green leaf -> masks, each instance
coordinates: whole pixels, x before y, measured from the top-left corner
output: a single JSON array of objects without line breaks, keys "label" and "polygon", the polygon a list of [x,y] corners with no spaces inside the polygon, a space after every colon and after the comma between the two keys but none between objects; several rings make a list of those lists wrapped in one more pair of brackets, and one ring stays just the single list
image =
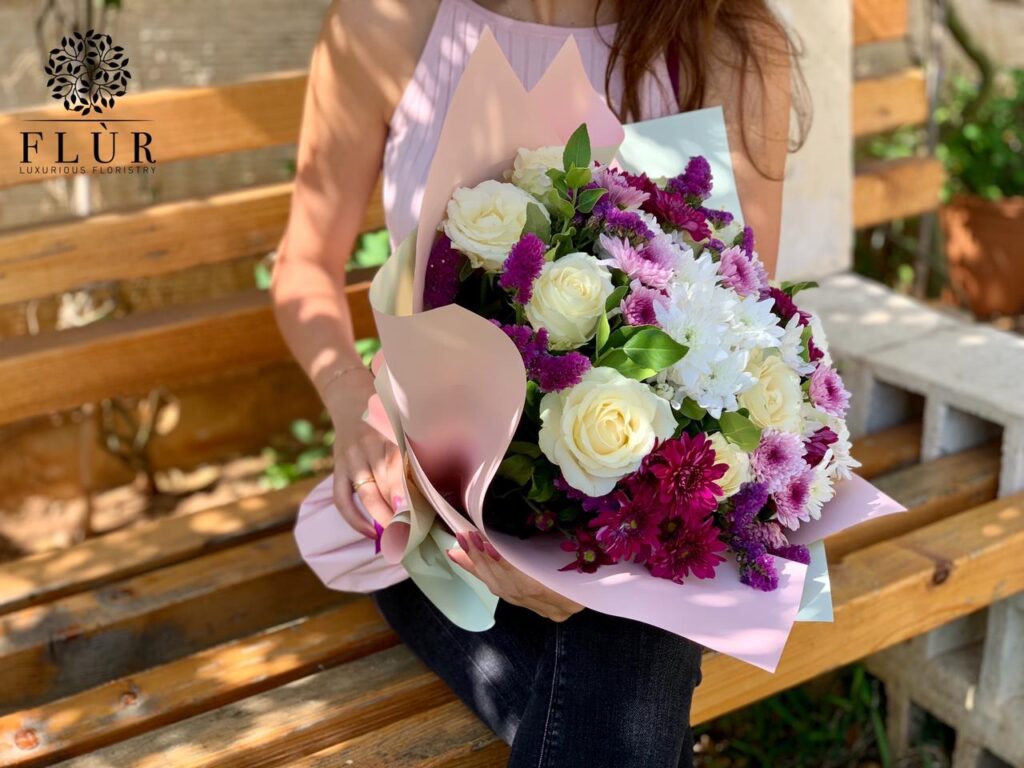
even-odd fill
[{"label": "green leaf", "polygon": [[727,440],[747,452],[753,452],[759,444],[761,436],[761,430],[750,419],[735,412],[724,412],[719,420],[722,432]]},{"label": "green leaf", "polygon": [[565,171],[565,181],[567,186],[573,190],[577,190],[589,183],[592,178],[592,173],[589,167],[585,166],[577,167],[575,166]]},{"label": "green leaf", "polygon": [[475,270],[468,258],[461,265],[459,273],[459,281],[464,282],[470,278]]},{"label": "green leaf", "polygon": [[638,380],[643,380],[655,375],[659,372],[649,367],[636,364],[628,357],[623,349],[615,349],[602,356],[597,364],[600,366],[613,368],[626,377]]},{"label": "green leaf", "polygon": [[700,406],[693,400],[687,397],[682,403],[680,409],[681,413],[690,419],[697,421],[702,420],[707,413],[706,409]]},{"label": "green leaf", "polygon": [[619,286],[610,293],[605,303],[605,312],[609,312],[618,307],[625,296],[629,289],[629,286]]},{"label": "green leaf", "polygon": [[516,454],[505,458],[498,467],[498,475],[511,480],[521,486],[524,486],[530,483],[533,471],[533,460],[528,456],[520,454]]},{"label": "green leaf", "polygon": [[291,428],[292,435],[302,444],[311,444],[315,435],[315,429],[313,425],[310,421],[303,419],[292,421]]},{"label": "green leaf", "polygon": [[551,168],[546,171],[546,175],[551,179],[553,187],[564,197],[567,196],[568,190],[568,186],[566,182],[566,174],[562,169]]},{"label": "green leaf", "polygon": [[526,215],[526,219],[521,236],[530,232],[540,238],[543,242],[548,243],[551,238],[551,228],[549,216],[545,212],[540,205],[531,202],[527,204]]},{"label": "green leaf", "polygon": [[608,191],[602,188],[595,188],[593,189],[586,189],[579,193],[576,206],[577,210],[583,213],[590,213],[596,204]]},{"label": "green leaf", "polygon": [[625,343],[622,348],[628,358],[639,366],[652,369],[657,372],[665,369],[677,362],[686,354],[687,348],[677,342],[663,330],[650,326],[646,326],[629,338]]},{"label": "green leaf", "polygon": [[531,485],[526,497],[532,501],[539,503],[544,503],[550,500],[555,494],[555,489],[553,479],[553,474],[550,465],[546,463],[541,463],[536,466],[531,479]]},{"label": "green leaf", "polygon": [[786,293],[791,297],[796,296],[800,291],[813,288],[817,288],[819,284],[815,281],[802,281],[798,282],[788,281],[784,281],[781,285],[781,290]]},{"label": "green leaf", "polygon": [[563,152],[563,167],[566,172],[574,166],[578,168],[589,168],[591,161],[591,149],[589,135],[586,124],[582,123],[574,132],[568,141]]},{"label": "green leaf", "polygon": [[599,353],[606,346],[610,333],[610,326],[607,314],[603,312],[599,317],[595,337],[595,351]]},{"label": "green leaf", "polygon": [[571,219],[575,212],[574,206],[567,200],[563,198],[554,190],[550,190],[545,198],[545,202],[549,209],[555,212],[564,219]]},{"label": "green leaf", "polygon": [[534,443],[523,441],[512,441],[509,446],[509,452],[515,454],[520,454],[528,456],[532,458],[539,458],[541,454],[540,448]]}]

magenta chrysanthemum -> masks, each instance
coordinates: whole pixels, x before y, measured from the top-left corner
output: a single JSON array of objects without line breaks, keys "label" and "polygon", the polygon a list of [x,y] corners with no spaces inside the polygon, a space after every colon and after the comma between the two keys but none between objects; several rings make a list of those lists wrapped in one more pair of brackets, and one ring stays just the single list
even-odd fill
[{"label": "magenta chrysanthemum", "polygon": [[772,298],[774,303],[771,309],[772,313],[780,317],[784,326],[794,316],[798,316],[800,325],[807,325],[810,321],[810,316],[805,312],[799,309],[791,297],[779,288],[772,286],[766,290],[762,290],[760,296],[761,300],[768,298]]},{"label": "magenta chrysanthemum", "polygon": [[815,467],[820,463],[831,445],[838,441],[838,435],[831,429],[827,427],[822,427],[809,438],[805,442],[805,451],[804,460],[810,466]]},{"label": "magenta chrysanthemum", "polygon": [[644,286],[639,280],[634,280],[630,286],[630,291],[624,298],[620,306],[624,321],[629,325],[657,325],[656,306],[668,308],[668,298],[662,291]]},{"label": "magenta chrysanthemum", "polygon": [[663,442],[645,458],[639,473],[651,476],[657,483],[658,500],[669,505],[668,514],[675,516],[681,516],[698,521],[715,510],[722,492],[717,482],[728,470],[728,465],[721,463],[716,464],[716,454],[707,436],[702,433],[692,437],[684,432],[678,437]]},{"label": "magenta chrysanthemum", "polygon": [[714,526],[710,518],[703,520],[688,520],[669,518],[661,521],[658,542],[645,563],[653,576],[669,579],[677,583],[683,583],[685,578],[691,575],[699,579],[714,578],[716,566],[725,560],[719,553],[725,550],[726,546],[720,539],[721,531]]},{"label": "magenta chrysanthemum", "polygon": [[768,278],[766,270],[758,259],[748,257],[739,247],[733,246],[722,251],[718,267],[718,271],[722,278],[725,286],[744,296],[758,294],[764,289],[768,287]]},{"label": "magenta chrysanthemum", "polygon": [[765,485],[769,493],[773,493],[784,485],[790,477],[805,470],[807,466],[804,460],[804,446],[799,435],[769,429],[764,431],[758,446],[751,456],[751,467],[756,478]]},{"label": "magenta chrysanthemum", "polygon": [[596,539],[608,555],[616,561],[635,559],[639,561],[647,557],[658,534],[658,517],[654,512],[654,500],[650,494],[645,494],[632,498],[623,491],[617,491],[614,496],[616,504],[614,508],[607,508],[589,521],[589,527],[596,529]]},{"label": "magenta chrysanthemum", "polygon": [[543,241],[534,233],[526,233],[512,248],[503,265],[503,270],[498,282],[501,287],[513,293],[517,303],[526,305],[532,297],[532,285],[541,272],[545,262],[544,255],[546,247]]},{"label": "magenta chrysanthemum", "polygon": [[425,273],[423,301],[426,309],[432,309],[448,305],[454,302],[460,286],[459,273],[465,256],[453,248],[448,236],[442,234],[436,240],[429,255]]},{"label": "magenta chrysanthemum", "polygon": [[559,569],[560,571],[575,570],[587,573],[594,573],[600,566],[614,563],[612,559],[603,550],[592,533],[585,530],[578,530],[573,539],[561,542],[560,547],[565,551],[575,553],[574,560]]},{"label": "magenta chrysanthemum", "polygon": [[809,395],[813,405],[834,416],[843,417],[849,405],[850,394],[845,388],[841,378],[835,370],[820,364],[811,375],[809,383]]},{"label": "magenta chrysanthemum", "polygon": [[625,239],[602,234],[599,238],[600,247],[608,256],[598,262],[621,270],[632,280],[637,280],[650,287],[661,288],[669,285],[674,273],[671,263],[667,263],[665,251],[661,246],[638,248]]},{"label": "magenta chrysanthemum", "polygon": [[813,470],[808,469],[789,478],[783,487],[774,492],[772,498],[775,504],[778,522],[791,530],[796,530],[799,526],[800,522],[809,520],[808,502],[810,498],[810,489],[813,478]]},{"label": "magenta chrysanthemum", "polygon": [[658,217],[668,228],[686,232],[696,242],[703,241],[712,234],[706,218],[701,210],[688,204],[682,196],[673,192],[656,189],[650,196],[643,206],[644,210]]}]

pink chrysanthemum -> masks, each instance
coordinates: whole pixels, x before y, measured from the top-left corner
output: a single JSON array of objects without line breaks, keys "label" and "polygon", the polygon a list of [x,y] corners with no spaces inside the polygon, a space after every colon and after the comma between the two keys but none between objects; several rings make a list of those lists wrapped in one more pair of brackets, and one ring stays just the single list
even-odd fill
[{"label": "pink chrysanthemum", "polygon": [[725,550],[726,546],[720,539],[721,532],[712,523],[710,518],[698,521],[669,518],[661,522],[657,544],[645,564],[654,576],[669,579],[677,583],[683,583],[685,578],[691,575],[699,579],[714,578],[716,566],[725,560],[719,553]]},{"label": "pink chrysanthemum", "polygon": [[850,394],[845,388],[841,378],[835,370],[820,364],[811,375],[809,385],[809,396],[815,406],[832,415],[839,417],[843,417],[848,409]]},{"label": "pink chrysanthemum", "polygon": [[637,248],[625,239],[602,234],[599,238],[600,246],[609,256],[599,262],[621,270],[633,280],[638,280],[645,285],[656,288],[665,288],[670,282],[674,273],[672,263],[661,246]]},{"label": "pink chrysanthemum", "polygon": [[643,203],[647,200],[649,195],[642,190],[630,185],[627,179],[621,174],[604,166],[595,171],[593,178],[599,188],[607,189],[606,199],[621,210],[639,210]]},{"label": "pink chrysanthemum", "polygon": [[784,485],[789,478],[807,468],[804,458],[805,448],[799,435],[769,429],[763,432],[759,445],[751,456],[751,467],[757,480],[764,484],[771,494]]},{"label": "pink chrysanthemum", "polygon": [[810,489],[813,478],[813,470],[808,469],[791,477],[785,485],[774,493],[772,497],[776,507],[778,523],[792,530],[796,530],[799,526],[801,521],[808,521],[810,517],[808,509],[808,502],[810,498]]},{"label": "pink chrysanthemum", "polygon": [[613,564],[612,560],[599,544],[592,533],[585,530],[578,530],[574,539],[561,542],[560,547],[565,551],[575,553],[575,559],[558,570],[562,571],[575,570],[587,573],[593,573],[602,565]]},{"label": "pink chrysanthemum", "polygon": [[692,437],[683,432],[678,438],[670,439],[662,443],[646,457],[638,473],[640,477],[649,476],[655,484],[658,500],[669,506],[668,513],[672,516],[679,516],[698,521],[715,510],[723,492],[717,482],[728,470],[728,465],[716,462],[716,454],[707,436],[702,433]]},{"label": "pink chrysanthemum", "polygon": [[764,289],[768,287],[768,278],[766,270],[758,259],[748,257],[737,245],[725,249],[722,253],[719,263],[718,270],[723,279],[723,284],[744,296],[758,294]]},{"label": "pink chrysanthemum", "polygon": [[657,305],[663,308],[668,308],[668,298],[662,291],[644,286],[640,281],[634,280],[630,286],[630,291],[624,298],[620,306],[625,322],[630,325],[657,325],[656,310]]}]

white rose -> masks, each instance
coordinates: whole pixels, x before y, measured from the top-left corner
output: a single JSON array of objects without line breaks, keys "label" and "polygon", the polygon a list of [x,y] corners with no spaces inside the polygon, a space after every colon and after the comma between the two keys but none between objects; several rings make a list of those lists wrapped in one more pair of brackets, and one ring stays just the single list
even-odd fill
[{"label": "white rose", "polygon": [[534,329],[546,328],[549,334],[550,346],[554,349],[563,350],[576,348],[584,344],[595,335],[597,323],[604,310],[605,303],[613,288],[610,271],[589,254],[579,252],[568,254],[552,262],[546,262],[534,283],[531,300],[525,307],[526,317]]},{"label": "white rose", "polygon": [[562,158],[564,151],[564,146],[547,146],[533,150],[521,148],[517,151],[512,170],[505,173],[505,178],[539,199],[543,199],[547,192],[553,188],[551,180],[546,174],[549,169],[553,168],[561,170],[563,166]]},{"label": "white rose", "polygon": [[749,455],[737,446],[731,443],[720,433],[715,433],[709,438],[716,455],[716,463],[723,463],[728,466],[728,470],[717,482],[723,493],[724,498],[730,497],[736,493],[742,485],[751,479]]},{"label": "white rose", "polygon": [[[514,185],[493,180],[487,180],[472,188],[461,187],[456,190],[447,206],[447,217],[443,228],[455,248],[466,255],[473,267],[482,267],[491,272],[500,271],[511,248],[520,238],[526,221],[527,205],[538,202],[534,198]],[[539,209],[547,216],[546,208],[538,204]]]},{"label": "white rose", "polygon": [[757,384],[739,395],[739,403],[749,411],[751,419],[757,426],[801,434],[803,394],[797,374],[790,369],[778,355],[764,356],[760,362],[755,362],[748,369],[757,379]]},{"label": "white rose", "polygon": [[587,372],[580,383],[570,389],[546,394],[540,402],[541,426],[538,443],[545,456],[560,468],[567,483],[577,490],[595,497],[609,493],[621,478],[637,470],[643,459],[653,448],[656,440],[670,438],[676,428],[676,422],[668,402],[654,394],[649,387],[608,367],[596,367]]}]

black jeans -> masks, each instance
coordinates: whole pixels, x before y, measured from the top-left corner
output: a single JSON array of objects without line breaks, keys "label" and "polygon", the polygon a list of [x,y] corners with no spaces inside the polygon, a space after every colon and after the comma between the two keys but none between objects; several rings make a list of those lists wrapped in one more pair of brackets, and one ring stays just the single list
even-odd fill
[{"label": "black jeans", "polygon": [[509,768],[689,768],[692,764],[692,737],[688,721],[693,690],[700,682],[701,646],[650,625],[585,609],[561,623],[552,622],[531,611],[499,601],[493,628],[478,633],[460,629],[439,612],[408,579],[372,594],[380,612],[400,637],[502,740],[511,745]]}]

